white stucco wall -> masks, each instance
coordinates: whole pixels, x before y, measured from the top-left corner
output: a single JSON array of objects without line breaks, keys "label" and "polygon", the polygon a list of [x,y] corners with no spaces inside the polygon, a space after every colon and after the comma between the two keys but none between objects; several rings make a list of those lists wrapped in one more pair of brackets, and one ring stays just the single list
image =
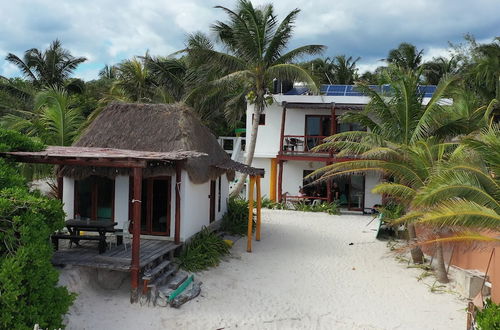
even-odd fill
[{"label": "white stucco wall", "polygon": [[380,194],[375,194],[371,193],[371,191],[380,181],[380,175],[376,173],[368,173],[365,177],[365,208],[371,208],[376,204],[382,204],[382,198]]},{"label": "white stucco wall", "polygon": [[209,226],[209,205],[210,183],[209,181],[202,184],[195,184],[191,182],[186,171],[182,171],[181,180],[182,180],[181,187],[181,225],[180,232],[181,240],[185,240],[187,239],[196,233],[204,226]]},{"label": "white stucco wall", "polygon": [[124,223],[125,225],[130,218],[129,215],[129,183],[130,181],[129,176],[118,176],[115,178],[114,213],[114,221],[117,222],[116,228],[123,229]]},{"label": "white stucco wall", "polygon": [[63,195],[62,199],[63,205],[63,210],[65,213],[65,220],[74,218],[74,196],[75,182],[73,178],[65,177],[63,177]]}]

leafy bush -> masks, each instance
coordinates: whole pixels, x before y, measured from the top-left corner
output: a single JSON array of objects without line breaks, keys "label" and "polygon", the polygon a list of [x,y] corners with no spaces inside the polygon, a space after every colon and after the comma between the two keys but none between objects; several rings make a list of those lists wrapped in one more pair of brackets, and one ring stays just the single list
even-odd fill
[{"label": "leafy bush", "polygon": [[387,221],[393,220],[399,218],[405,214],[405,208],[403,205],[395,203],[388,203],[379,209],[379,212],[383,214],[384,218],[383,219]]},{"label": "leafy bush", "polygon": [[338,204],[334,203],[326,203],[312,204],[308,204],[302,201],[301,202],[294,204],[295,210],[299,211],[310,212],[324,212],[332,215],[339,214],[339,209]]},{"label": "leafy bush", "polygon": [[[227,212],[223,217],[221,223],[220,230],[228,233],[232,235],[240,235],[242,236],[247,234],[248,220],[248,201],[238,198],[231,198],[228,202]],[[253,228],[255,228],[255,219],[253,219]]]},{"label": "leafy bush", "polygon": [[[32,329],[37,322],[42,328],[57,328],[62,327],[62,316],[66,313],[74,298],[64,287],[57,287],[58,273],[51,263],[53,249],[48,238],[52,232],[63,227],[64,215],[60,201],[46,198],[37,194],[29,193],[24,180],[17,170],[17,166],[0,158],[0,329]],[[20,134],[6,131],[0,129],[0,150],[5,151],[18,151],[39,150],[44,146]]]},{"label": "leafy bush", "polygon": [[218,265],[222,256],[229,253],[229,246],[224,241],[224,240],[215,233],[204,227],[200,232],[196,234],[188,244],[186,244],[178,259],[180,267],[188,271],[196,272]]},{"label": "leafy bush", "polygon": [[491,301],[491,299],[487,299],[484,310],[478,310],[476,316],[476,322],[479,328],[483,330],[496,329],[500,329],[500,304],[496,304]]}]

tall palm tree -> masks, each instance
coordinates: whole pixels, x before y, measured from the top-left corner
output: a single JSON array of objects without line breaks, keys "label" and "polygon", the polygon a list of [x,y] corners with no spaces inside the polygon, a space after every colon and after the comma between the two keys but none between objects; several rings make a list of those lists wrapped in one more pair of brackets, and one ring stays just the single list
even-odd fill
[{"label": "tall palm tree", "polygon": [[[315,175],[322,173],[323,179],[333,176],[372,171],[378,171],[394,176],[396,170],[404,172],[409,171],[404,165],[391,169],[380,167],[384,162],[385,152],[396,153],[395,148],[405,150],[434,135],[444,137],[453,132],[457,125],[454,121],[450,121],[450,109],[444,106],[440,102],[456,79],[450,78],[442,80],[428,104],[423,105],[423,95],[418,93],[419,71],[415,72],[392,68],[385,78],[390,81],[391,90],[389,95],[370,89],[368,85],[358,84],[358,88],[371,97],[370,101],[362,112],[348,113],[340,119],[347,122],[356,122],[366,127],[369,131],[355,131],[339,133],[326,139],[324,144],[318,146],[316,150],[331,150],[338,151],[338,156],[361,156],[370,158],[362,160],[355,160],[334,164],[317,171]],[[423,255],[419,247],[413,247],[412,256],[414,262],[419,263],[423,262]],[[414,226],[410,223],[408,227],[410,238],[413,242],[416,238]],[[407,185],[415,180],[411,180]]]},{"label": "tall palm tree", "polygon": [[422,62],[423,50],[419,50],[413,45],[409,43],[403,42],[395,49],[389,50],[388,57],[384,60],[387,62],[395,65],[403,69],[410,70],[415,70],[419,68]]},{"label": "tall palm tree", "polygon": [[84,119],[74,101],[74,98],[65,91],[61,89],[45,89],[35,95],[35,111],[19,111],[7,115],[2,118],[2,126],[11,129],[19,131],[27,135],[40,138],[42,142],[48,145],[54,145],[67,146],[71,145],[78,133]]},{"label": "tall palm tree", "polygon": [[64,86],[65,80],[69,78],[78,65],[86,61],[86,57],[75,57],[67,50],[63,48],[59,40],[54,40],[47,49],[43,51],[34,48],[27,50],[24,54],[22,59],[15,54],[9,53],[6,57],[7,61],[17,66],[28,80],[32,81],[36,88],[45,87],[50,87],[54,88]]},{"label": "tall palm tree", "polygon": [[[298,9],[292,10],[280,23],[274,13],[274,8],[270,4],[255,8],[249,0],[239,0],[234,10],[220,6],[216,6],[227,14],[228,18],[225,22],[219,21],[212,25],[212,29],[226,52],[217,51],[211,44],[200,45],[196,47],[185,49],[188,53],[203,60],[213,68],[221,72],[220,77],[211,83],[223,90],[234,91],[235,86],[241,87],[249,102],[254,105],[254,118],[250,133],[250,139],[246,149],[247,154],[245,163],[251,165],[254,155],[260,115],[270,100],[266,94],[274,79],[293,81],[302,81],[315,88],[314,81],[306,71],[291,62],[304,55],[315,55],[321,53],[325,47],[321,45],[309,45],[300,47],[287,52],[287,47],[292,35],[295,20],[299,13]],[[242,189],[246,176],[242,176],[231,193],[236,195]]]},{"label": "tall palm tree", "polygon": [[356,79],[358,78],[356,64],[360,60],[360,56],[355,59],[351,56],[347,57],[346,55],[338,55],[333,58],[332,63],[332,73],[335,84],[343,84],[348,85],[353,84]]}]

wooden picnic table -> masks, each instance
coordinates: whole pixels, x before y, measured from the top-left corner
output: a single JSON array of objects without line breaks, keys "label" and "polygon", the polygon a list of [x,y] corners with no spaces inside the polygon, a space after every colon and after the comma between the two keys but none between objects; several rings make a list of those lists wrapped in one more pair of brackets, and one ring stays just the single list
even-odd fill
[{"label": "wooden picnic table", "polygon": [[[114,227],[118,224],[110,220],[92,220],[74,219],[70,219],[65,222],[67,228],[69,232],[69,235],[60,235],[62,234],[53,235],[53,241],[56,243],[58,239],[70,239],[74,243],[78,245],[79,240],[99,240],[99,253],[105,252],[106,248],[106,233],[111,232],[115,232]],[[96,232],[100,235],[98,237],[86,236],[80,235],[80,231],[91,232]],[[122,236],[117,236],[117,243],[119,246],[122,242]]]}]

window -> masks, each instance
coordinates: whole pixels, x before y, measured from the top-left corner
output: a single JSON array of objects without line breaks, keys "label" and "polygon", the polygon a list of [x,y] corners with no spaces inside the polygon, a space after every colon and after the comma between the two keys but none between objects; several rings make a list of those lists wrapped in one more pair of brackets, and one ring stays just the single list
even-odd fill
[{"label": "window", "polygon": [[[259,125],[265,125],[265,114],[260,114],[259,119]],[[254,119],[254,114],[252,114],[252,123]]]},{"label": "window", "polygon": [[114,216],[114,193],[115,189],[114,180],[102,177],[92,176],[85,179],[75,181],[75,217],[79,216],[83,218],[87,218],[93,220],[113,220]]}]

